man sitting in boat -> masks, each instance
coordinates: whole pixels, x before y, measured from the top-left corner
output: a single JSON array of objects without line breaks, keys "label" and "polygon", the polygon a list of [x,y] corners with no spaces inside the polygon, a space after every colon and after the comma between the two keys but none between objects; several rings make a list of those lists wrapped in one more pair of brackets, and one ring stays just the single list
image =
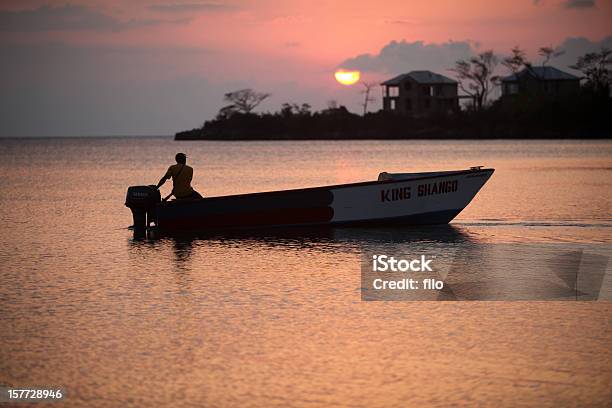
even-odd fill
[{"label": "man sitting in boat", "polygon": [[191,182],[193,175],[193,168],[187,165],[186,164],[186,154],[182,153],[177,153],[175,159],[177,163],[169,167],[165,175],[160,180],[156,187],[158,190],[168,179],[172,178],[173,182],[173,188],[170,194],[162,200],[167,201],[173,194],[177,200],[188,199],[196,199],[203,198],[200,194],[191,187]]}]

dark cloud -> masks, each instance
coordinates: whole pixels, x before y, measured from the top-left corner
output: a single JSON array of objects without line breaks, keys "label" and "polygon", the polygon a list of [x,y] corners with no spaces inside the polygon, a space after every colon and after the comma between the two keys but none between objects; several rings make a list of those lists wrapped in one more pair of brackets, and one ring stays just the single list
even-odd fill
[{"label": "dark cloud", "polygon": [[221,10],[230,8],[230,6],[225,4],[219,3],[183,3],[179,4],[154,4],[147,7],[152,11],[168,13],[189,13],[209,11]]},{"label": "dark cloud", "polygon": [[434,43],[426,44],[422,41],[409,42],[403,41],[392,41],[381,49],[378,54],[363,54],[343,61],[338,67],[349,69],[357,69],[363,71],[377,72],[391,74],[397,74],[415,70],[446,71],[454,65],[456,60],[467,58],[475,53],[473,43],[465,41],[456,42],[452,41],[438,44]]},{"label": "dark cloud", "polygon": [[113,31],[137,27],[156,25],[166,23],[183,23],[189,21],[188,19],[172,20],[161,20],[157,19],[121,21],[93,9],[76,5],[65,5],[61,7],[43,6],[33,10],[15,11],[0,11],[0,32],[38,32],[64,30],[80,30]]},{"label": "dark cloud", "polygon": [[562,69],[569,69],[569,66],[574,65],[579,57],[589,52],[597,52],[604,48],[612,49],[612,36],[608,36],[599,41],[592,41],[583,37],[571,37],[567,38],[560,44],[553,48],[557,51],[563,51],[564,53],[558,57],[551,60],[550,65],[556,66]]},{"label": "dark cloud", "polygon": [[564,8],[578,9],[591,8],[595,6],[595,0],[568,0],[563,3]]},{"label": "dark cloud", "polygon": [[[421,41],[412,42],[400,41],[402,42],[392,41],[377,54],[363,54],[343,61],[338,67],[348,69],[355,69],[367,72],[375,72],[393,75],[415,70],[425,69],[443,74],[453,67],[457,59],[464,59],[478,53],[478,43],[464,41],[460,42],[449,42],[437,44],[426,44]],[[564,52],[552,59],[549,63],[562,69],[569,69],[568,67],[575,64],[578,58],[588,52],[595,52],[605,48],[612,49],[612,36],[608,36],[599,41],[593,41],[583,37],[568,37],[561,43],[553,47],[556,52]],[[500,58],[506,54],[507,50],[495,50]],[[532,62],[538,64],[542,62],[536,59]]]}]

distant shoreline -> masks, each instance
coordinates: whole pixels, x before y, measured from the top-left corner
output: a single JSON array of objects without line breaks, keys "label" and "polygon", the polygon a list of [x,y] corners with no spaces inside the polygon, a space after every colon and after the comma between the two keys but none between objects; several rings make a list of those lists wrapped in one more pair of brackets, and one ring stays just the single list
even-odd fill
[{"label": "distant shoreline", "polygon": [[612,129],[600,128],[573,128],[568,126],[564,129],[548,129],[544,128],[505,124],[494,125],[490,123],[486,123],[481,126],[466,126],[455,128],[443,128],[439,127],[423,128],[417,128],[412,130],[372,129],[337,131],[314,130],[310,132],[305,131],[285,132],[261,131],[257,129],[225,127],[213,130],[202,128],[179,132],[174,136],[176,141],[195,141],[199,140],[220,141],[281,141],[304,140],[314,141],[319,140],[460,140],[551,140],[555,139],[596,140],[612,139]]},{"label": "distant shoreline", "polygon": [[349,112],[345,107],[331,108],[318,112],[286,108],[274,113],[248,113],[234,112],[228,115],[219,113],[216,118],[204,122],[202,127],[175,133],[175,140],[372,140],[413,140],[417,139],[432,140],[483,140],[498,139],[507,140],[532,139],[612,139],[612,99],[585,97],[560,100],[515,98],[499,101],[486,109],[475,111],[462,111],[449,114],[441,113],[418,117],[382,111],[360,115]]},{"label": "distant shoreline", "polygon": [[180,132],[175,135],[174,140],[177,141],[350,141],[403,140],[446,140],[450,141],[465,140],[471,141],[486,140],[612,140],[612,134],[582,136],[575,134],[556,134],[540,135],[532,137],[521,135],[506,135],[502,136],[494,135],[489,136],[485,135],[473,136],[451,135],[445,134],[438,136],[425,136],[421,135],[411,136],[384,136],[376,137],[369,135],[365,135],[361,137],[341,136],[325,135],[327,136],[289,135],[261,136],[253,137],[246,135],[227,135],[223,136],[217,135],[211,135],[185,134],[185,132]]},{"label": "distant shoreline", "polygon": [[472,138],[456,138],[442,137],[430,138],[422,137],[400,138],[370,138],[352,139],[346,138],[342,139],[303,138],[281,139],[266,138],[256,139],[215,139],[211,138],[207,139],[178,139],[173,135],[109,135],[107,136],[0,136],[0,141],[47,140],[68,139],[72,140],[81,139],[85,140],[102,139],[129,139],[148,138],[169,139],[173,141],[202,141],[225,142],[273,141],[278,142],[307,141],[371,141],[390,140],[437,141],[456,141],[460,140],[471,141],[477,141],[481,140],[492,141],[498,140],[535,141],[559,140],[576,141],[585,141],[612,140],[612,137],[529,137],[520,137],[506,138],[494,137]]}]

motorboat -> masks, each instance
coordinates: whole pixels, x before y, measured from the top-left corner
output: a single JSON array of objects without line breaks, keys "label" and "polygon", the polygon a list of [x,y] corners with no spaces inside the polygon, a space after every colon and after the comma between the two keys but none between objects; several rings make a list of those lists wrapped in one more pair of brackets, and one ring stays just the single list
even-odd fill
[{"label": "motorboat", "polygon": [[410,173],[380,173],[377,180],[326,186],[180,200],[161,202],[159,191],[153,186],[134,186],[128,188],[125,205],[132,210],[135,229],[143,229],[153,224],[161,230],[181,230],[202,231],[227,229],[282,228],[310,226],[391,226],[404,225],[447,224],[459,214],[472,200],[492,175],[495,169],[477,166],[464,170]]}]

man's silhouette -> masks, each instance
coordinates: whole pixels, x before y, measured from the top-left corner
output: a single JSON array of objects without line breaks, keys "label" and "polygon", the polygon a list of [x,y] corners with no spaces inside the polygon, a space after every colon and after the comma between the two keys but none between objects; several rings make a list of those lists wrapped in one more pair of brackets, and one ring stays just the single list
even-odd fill
[{"label": "man's silhouette", "polygon": [[165,175],[160,180],[156,187],[159,189],[168,179],[172,178],[173,182],[173,188],[171,193],[163,200],[167,201],[173,194],[177,200],[186,199],[196,199],[203,198],[200,194],[191,187],[191,182],[193,175],[193,168],[186,164],[186,155],[183,153],[177,153],[175,157],[177,163],[169,167]]}]

